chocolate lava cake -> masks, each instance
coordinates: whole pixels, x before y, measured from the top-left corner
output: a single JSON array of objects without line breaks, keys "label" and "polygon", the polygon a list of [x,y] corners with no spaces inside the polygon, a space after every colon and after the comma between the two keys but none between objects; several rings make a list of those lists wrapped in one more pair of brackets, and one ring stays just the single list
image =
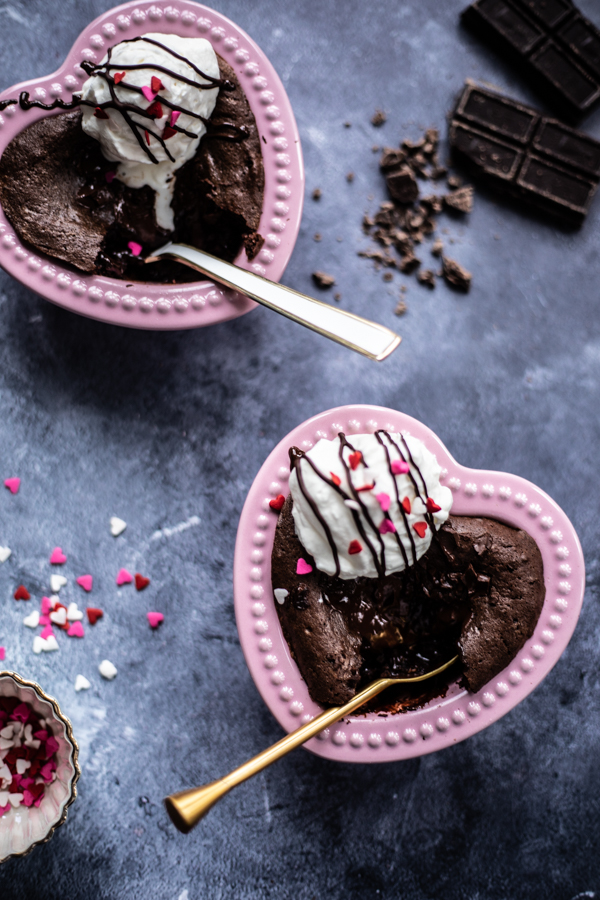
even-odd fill
[{"label": "chocolate lava cake", "polygon": [[154,209],[154,192],[150,187],[130,188],[118,180],[106,181],[117,165],[104,158],[98,142],[82,131],[80,109],[45,116],[20,132],[8,145],[0,161],[0,203],[20,239],[34,250],[61,261],[82,272],[148,282],[175,283],[199,280],[198,272],[169,260],[147,266],[127,248],[130,240],[143,245],[144,255],[171,240],[190,244],[232,262],[243,245],[250,259],[257,254],[264,240],[257,232],[262,211],[264,176],[260,140],[254,116],[233,69],[218,56],[221,77],[234,85],[234,90],[220,90],[214,110],[195,156],[177,171],[173,207],[176,231],[170,233],[157,226]]},{"label": "chocolate lava cake", "polygon": [[394,712],[419,706],[444,693],[457,678],[469,691],[476,692],[508,665],[534,631],[545,597],[542,557],[531,535],[492,519],[451,515],[435,534],[427,552],[410,568],[378,578],[337,579],[314,568],[309,574],[297,575],[298,557],[314,563],[297,536],[292,511],[293,499],[288,495],[277,524],[272,555],[272,587],[289,593],[276,603],[283,632],[313,699],[326,706],[339,705],[351,699],[358,690],[380,676],[413,676],[431,671],[457,654],[460,660],[450,669],[430,681],[390,689],[367,708]]}]

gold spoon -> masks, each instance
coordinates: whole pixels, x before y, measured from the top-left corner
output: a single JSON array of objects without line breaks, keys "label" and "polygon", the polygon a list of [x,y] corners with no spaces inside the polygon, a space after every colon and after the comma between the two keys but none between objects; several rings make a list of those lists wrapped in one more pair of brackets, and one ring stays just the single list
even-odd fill
[{"label": "gold spoon", "polygon": [[357,694],[345,705],[328,709],[312,720],[286,736],[223,778],[203,786],[176,793],[165,798],[165,804],[167,812],[175,826],[184,834],[188,834],[208,812],[216,802],[233,788],[264,769],[332,724],[343,718],[390,686],[405,683],[422,682],[435,676],[447,669],[457,661],[458,655],[454,657],[438,668],[423,675],[405,678],[383,678],[376,681]]}]

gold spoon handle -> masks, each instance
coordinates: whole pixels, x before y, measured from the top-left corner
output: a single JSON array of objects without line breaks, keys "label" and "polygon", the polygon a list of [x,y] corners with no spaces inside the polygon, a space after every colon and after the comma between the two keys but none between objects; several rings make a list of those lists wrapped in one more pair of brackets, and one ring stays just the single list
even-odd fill
[{"label": "gold spoon handle", "polygon": [[357,694],[347,703],[342,706],[328,709],[312,720],[286,736],[222,778],[206,785],[177,793],[165,798],[165,806],[172,821],[181,832],[188,833],[212,807],[217,801],[234,787],[261,771],[332,724],[349,714],[388,687],[397,684],[424,681],[442,672],[456,661],[457,656],[435,670],[420,676],[405,678],[383,678],[376,681]]}]

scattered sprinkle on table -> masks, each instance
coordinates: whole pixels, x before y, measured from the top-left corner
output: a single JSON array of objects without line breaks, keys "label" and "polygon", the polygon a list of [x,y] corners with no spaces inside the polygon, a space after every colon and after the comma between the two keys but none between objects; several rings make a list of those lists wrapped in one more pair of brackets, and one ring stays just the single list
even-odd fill
[{"label": "scattered sprinkle on table", "polygon": [[125,529],[127,527],[127,523],[122,519],[116,516],[112,516],[110,520],[110,527],[111,535],[116,537],[120,535]]},{"label": "scattered sprinkle on table", "polygon": [[116,677],[117,673],[117,669],[109,660],[105,659],[100,664],[98,668],[100,675],[104,678],[108,680],[112,680]]},{"label": "scattered sprinkle on table", "polygon": [[4,485],[13,495],[18,493],[21,481],[21,479],[17,477],[5,478]]}]

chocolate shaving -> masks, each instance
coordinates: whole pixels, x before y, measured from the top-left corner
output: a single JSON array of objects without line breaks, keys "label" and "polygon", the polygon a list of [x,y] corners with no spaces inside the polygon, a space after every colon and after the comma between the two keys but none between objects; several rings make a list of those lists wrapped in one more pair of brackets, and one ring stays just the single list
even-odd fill
[{"label": "chocolate shaving", "polygon": [[321,271],[316,271],[312,273],[312,277],[314,282],[319,288],[326,289],[332,287],[335,283],[335,279],[333,276]]}]

